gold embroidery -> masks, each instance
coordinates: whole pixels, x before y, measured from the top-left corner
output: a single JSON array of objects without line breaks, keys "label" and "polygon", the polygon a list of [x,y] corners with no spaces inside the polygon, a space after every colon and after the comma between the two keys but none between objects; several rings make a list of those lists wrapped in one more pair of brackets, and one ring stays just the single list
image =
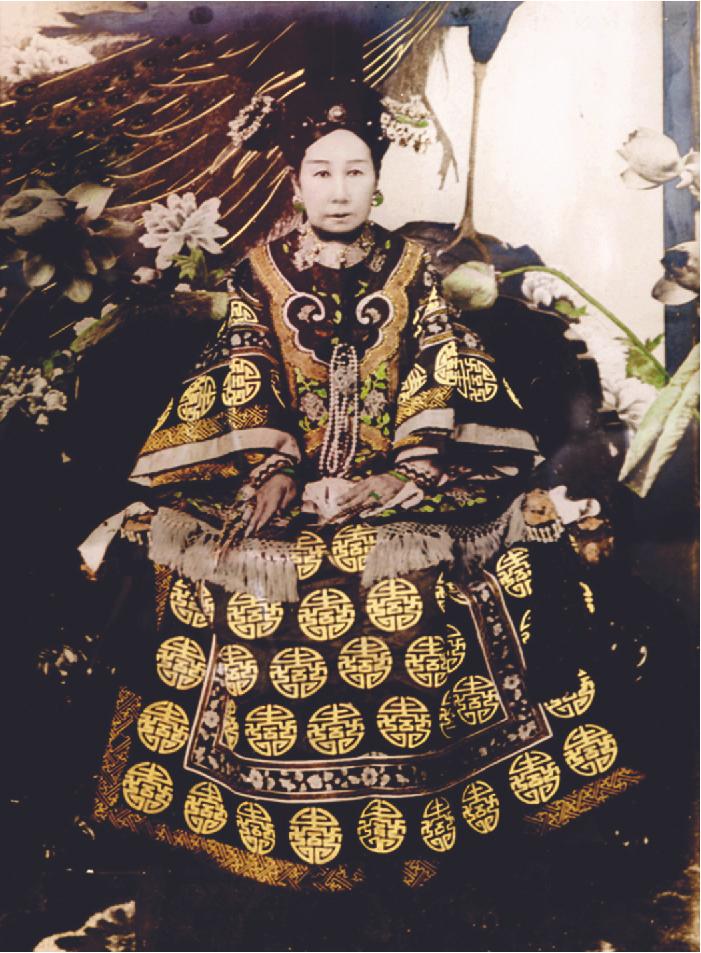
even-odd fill
[{"label": "gold embroidery", "polygon": [[365,524],[354,524],[344,527],[336,532],[331,543],[331,556],[335,565],[343,571],[350,573],[362,572],[365,567],[368,554],[373,548],[376,542],[377,534],[375,528]]},{"label": "gold embroidery", "polygon": [[352,600],[341,590],[334,588],[322,588],[314,590],[304,597],[298,608],[298,622],[301,630],[307,637],[316,641],[331,641],[344,635],[353,626],[355,619],[355,610]]},{"label": "gold embroidery", "polygon": [[125,800],[130,807],[148,814],[158,813],[166,809],[171,803],[173,796],[173,781],[168,771],[160,765],[154,762],[145,761],[135,764],[126,772],[122,785],[122,790]]},{"label": "gold embroidery", "polygon": [[361,714],[355,706],[346,702],[323,705],[310,717],[307,728],[307,738],[312,748],[324,755],[335,756],[347,754],[359,744],[364,734],[364,726]]},{"label": "gold embroidery", "polygon": [[219,651],[218,657],[224,668],[224,680],[226,688],[229,694],[235,697],[242,696],[252,689],[257,680],[259,672],[257,660],[251,651],[243,646],[232,644],[223,646]]},{"label": "gold embroidery", "polygon": [[404,841],[407,831],[407,823],[400,809],[387,800],[376,798],[368,802],[360,814],[357,826],[357,832],[360,843],[369,851],[380,854],[388,854],[398,849]]},{"label": "gold embroidery", "polygon": [[588,777],[603,773],[609,769],[616,759],[618,752],[618,747],[615,737],[603,727],[595,724],[578,725],[568,734],[564,744],[563,753],[568,767],[577,774]]},{"label": "gold embroidery", "polygon": [[291,557],[295,565],[298,577],[301,581],[312,578],[320,568],[327,551],[323,538],[310,531],[302,531],[298,535],[290,552]]},{"label": "gold embroidery", "polygon": [[573,718],[584,714],[592,704],[595,696],[595,685],[592,679],[583,668],[578,671],[580,682],[579,689],[545,703],[545,707],[549,714],[559,718]]},{"label": "gold embroidery", "polygon": [[197,834],[206,836],[220,831],[228,821],[228,815],[219,789],[213,782],[205,781],[193,785],[186,798],[183,812],[185,820],[189,828]]},{"label": "gold embroidery", "polygon": [[254,362],[241,357],[232,357],[229,363],[229,370],[222,384],[222,403],[228,407],[238,407],[248,403],[256,396],[261,386],[261,372]]},{"label": "gold embroidery", "polygon": [[323,687],[328,677],[328,670],[323,657],[317,650],[304,646],[291,646],[278,652],[271,661],[269,669],[270,680],[278,692],[290,699],[303,699],[309,697]]},{"label": "gold embroidery", "polygon": [[181,636],[176,636],[163,641],[157,650],[156,659],[157,673],[161,680],[170,687],[180,690],[189,690],[199,685],[203,680],[206,668],[206,661],[204,653],[200,646],[194,640]]},{"label": "gold embroidery", "polygon": [[502,555],[496,563],[496,575],[504,590],[511,596],[517,598],[523,598],[532,595],[532,571],[529,556],[528,549],[524,547],[514,547]]},{"label": "gold embroidery", "polygon": [[338,657],[338,672],[342,679],[353,687],[368,690],[374,688],[385,680],[389,674],[392,666],[392,655],[390,649],[382,639],[371,636],[361,636],[351,640],[342,647]]},{"label": "gold embroidery", "polygon": [[424,368],[419,365],[414,365],[407,375],[403,383],[398,396],[398,403],[400,404],[412,397],[427,383],[427,374]]},{"label": "gold embroidery", "polygon": [[406,668],[412,680],[423,687],[432,688],[438,688],[444,685],[448,677],[448,662],[445,639],[439,635],[423,635],[414,640],[408,648],[405,655],[405,662]]},{"label": "gold embroidery", "polygon": [[498,825],[500,814],[500,802],[494,790],[490,784],[484,781],[479,780],[467,784],[462,795],[461,804],[463,818],[471,829],[480,834],[487,834],[493,832]]},{"label": "gold embroidery", "polygon": [[437,852],[446,852],[454,847],[457,834],[456,823],[447,799],[443,797],[434,797],[426,804],[422,816],[420,831],[425,844],[431,849]]},{"label": "gold embroidery", "polygon": [[536,833],[544,834],[551,830],[560,829],[579,817],[601,805],[611,798],[626,792],[646,778],[642,772],[622,767],[603,777],[591,782],[563,797],[552,802],[533,815],[525,815],[524,820],[533,826]]},{"label": "gold embroidery", "polygon": [[227,621],[232,632],[242,638],[247,639],[255,639],[270,636],[277,630],[283,619],[284,613],[282,603],[273,601],[269,602],[252,594],[240,592],[231,596],[227,608]]},{"label": "gold embroidery", "polygon": [[166,754],[171,754],[179,750],[187,741],[189,730],[189,721],[186,713],[180,705],[168,700],[160,700],[149,705],[140,713],[137,724],[137,733],[140,740],[147,749],[155,753]]},{"label": "gold embroidery", "polygon": [[206,440],[227,432],[228,428],[226,415],[221,414],[207,418],[176,425],[150,435],[141,451],[141,456],[154,452]]},{"label": "gold embroidery", "polygon": [[383,631],[396,632],[408,629],[417,624],[421,617],[423,609],[422,599],[416,586],[408,580],[400,578],[390,578],[376,583],[369,591],[366,601],[366,610],[371,622]]},{"label": "gold embroidery", "polygon": [[214,378],[209,375],[202,375],[191,382],[185,389],[179,399],[177,410],[178,417],[185,422],[193,422],[199,420],[205,416],[211,408],[216,398],[216,384]]},{"label": "gold embroidery", "polygon": [[334,859],[341,849],[342,831],[339,822],[330,812],[320,807],[312,806],[300,809],[291,819],[289,829],[289,839],[291,847],[302,860],[311,864],[324,864]]},{"label": "gold embroidery", "polygon": [[271,852],[275,848],[276,836],[274,824],[270,815],[266,809],[255,802],[243,801],[238,805],[236,813],[236,820],[240,838],[246,849],[255,854],[264,855]]},{"label": "gold embroidery", "polygon": [[236,477],[240,474],[240,470],[232,463],[202,463],[183,467],[152,476],[151,481],[152,486],[160,486],[189,481],[204,481],[216,479]]},{"label": "gold embroidery", "polygon": [[396,417],[396,426],[401,425],[406,420],[427,409],[441,409],[446,407],[453,389],[447,385],[442,387],[434,387],[408,398],[398,406]]},{"label": "gold embroidery", "polygon": [[458,680],[452,690],[453,705],[459,717],[465,724],[474,727],[487,723],[496,713],[499,708],[499,699],[496,687],[490,679],[479,675],[467,675]]},{"label": "gold embroidery", "polygon": [[385,739],[395,746],[410,749],[418,747],[428,739],[431,731],[431,717],[427,706],[420,700],[411,696],[395,696],[386,700],[379,708],[377,718],[378,729]]},{"label": "gold embroidery", "polygon": [[245,732],[247,741],[253,750],[265,757],[278,757],[290,750],[297,738],[297,726],[293,713],[285,707],[277,704],[266,704],[258,707],[249,712],[245,720]]},{"label": "gold embroidery", "polygon": [[545,752],[537,750],[528,750],[517,756],[511,763],[509,769],[509,783],[515,796],[524,803],[531,805],[543,803],[551,799],[557,791],[560,783],[561,772],[559,767],[552,757]]}]

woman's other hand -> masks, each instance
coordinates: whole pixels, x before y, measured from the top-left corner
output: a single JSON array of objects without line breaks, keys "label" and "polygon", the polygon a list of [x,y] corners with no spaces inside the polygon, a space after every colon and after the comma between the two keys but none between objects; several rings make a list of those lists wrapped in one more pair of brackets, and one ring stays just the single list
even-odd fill
[{"label": "woman's other hand", "polygon": [[394,499],[405,485],[405,481],[389,473],[370,476],[360,481],[339,500],[339,509],[335,517],[335,521],[341,521],[346,520],[367,510],[375,509],[387,504]]},{"label": "woman's other hand", "polygon": [[297,484],[293,477],[284,473],[277,473],[264,482],[250,502],[250,515],[247,520],[244,532],[245,537],[254,535],[258,532],[276,515],[281,515],[297,496]]}]

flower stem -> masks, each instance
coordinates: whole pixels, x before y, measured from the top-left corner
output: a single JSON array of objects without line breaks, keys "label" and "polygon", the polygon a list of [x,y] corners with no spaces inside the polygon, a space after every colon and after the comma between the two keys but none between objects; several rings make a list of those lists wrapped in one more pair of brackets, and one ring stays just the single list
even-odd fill
[{"label": "flower stem", "polygon": [[534,266],[530,265],[509,270],[501,273],[498,277],[499,281],[528,272],[542,272],[551,274],[566,283],[578,294],[610,320],[623,332],[634,347],[645,354],[664,377],[666,383],[670,378],[669,373],[661,363],[650,351],[643,342],[625,323],[563,272],[548,266]]}]

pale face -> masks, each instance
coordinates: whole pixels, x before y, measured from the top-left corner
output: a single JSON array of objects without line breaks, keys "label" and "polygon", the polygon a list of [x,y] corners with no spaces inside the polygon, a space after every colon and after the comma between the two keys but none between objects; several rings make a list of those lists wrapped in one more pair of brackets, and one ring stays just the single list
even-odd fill
[{"label": "pale face", "polygon": [[358,228],[366,222],[377,183],[377,179],[369,147],[364,141],[350,131],[339,129],[317,140],[307,149],[295,184],[311,225],[326,232],[340,235]]}]

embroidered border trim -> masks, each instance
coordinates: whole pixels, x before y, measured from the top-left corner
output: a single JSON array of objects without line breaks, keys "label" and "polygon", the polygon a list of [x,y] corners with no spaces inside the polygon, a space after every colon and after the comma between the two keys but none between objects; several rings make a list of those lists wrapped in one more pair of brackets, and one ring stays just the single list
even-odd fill
[{"label": "embroidered border trim", "polygon": [[542,835],[562,828],[584,814],[600,806],[613,797],[619,796],[642,782],[646,776],[642,772],[624,767],[620,767],[608,775],[591,782],[563,797],[553,801],[533,815],[524,815],[524,819],[530,826],[529,833]]}]

